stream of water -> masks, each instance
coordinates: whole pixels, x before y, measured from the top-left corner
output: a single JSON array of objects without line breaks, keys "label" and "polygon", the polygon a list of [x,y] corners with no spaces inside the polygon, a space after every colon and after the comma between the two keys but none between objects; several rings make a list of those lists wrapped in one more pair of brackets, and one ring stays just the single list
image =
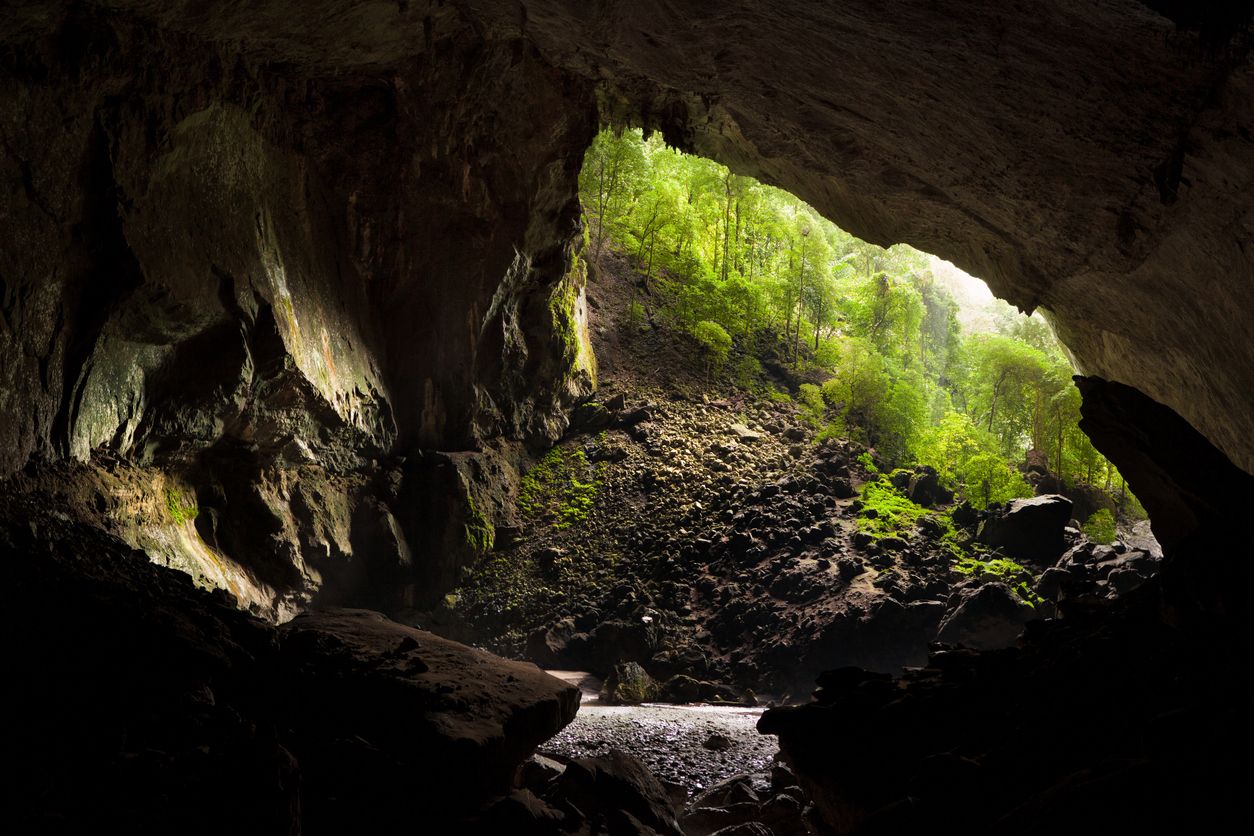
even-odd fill
[{"label": "stream of water", "polygon": [[600,683],[585,672],[549,671],[554,675],[580,687],[583,698],[577,717],[564,730],[541,747],[541,752],[571,757],[596,756],[615,748],[641,759],[657,777],[684,787],[691,794],[723,779],[741,773],[768,773],[778,748],[775,737],[758,734],[755,726],[764,709],[728,706],[649,704],[634,706],[614,706],[602,704],[598,696]]}]

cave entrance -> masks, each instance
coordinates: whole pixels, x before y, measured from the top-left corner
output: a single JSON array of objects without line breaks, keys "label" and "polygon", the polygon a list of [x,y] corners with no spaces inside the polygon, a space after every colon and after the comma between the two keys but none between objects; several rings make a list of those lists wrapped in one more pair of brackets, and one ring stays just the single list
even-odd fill
[{"label": "cave entrance", "polygon": [[[605,679],[602,695],[615,702],[804,700],[819,673],[850,664],[888,673],[925,663],[933,639],[987,649],[1012,643],[1027,621],[1053,615],[1065,582],[1085,582],[1098,594],[1118,594],[1151,574],[1158,554],[1141,507],[1118,472],[1078,428],[1080,401],[1070,362],[1042,317],[1021,315],[960,268],[904,245],[883,248],[849,235],[792,195],[635,132],[600,133],[588,151],[580,180],[588,330],[598,365],[599,391],[573,412],[570,433],[524,472],[518,497],[519,537],[483,561],[450,600],[475,639],[506,655],[525,656],[550,669],[578,669]],[[1027,500],[1018,517],[1002,514],[1007,502]]]}]

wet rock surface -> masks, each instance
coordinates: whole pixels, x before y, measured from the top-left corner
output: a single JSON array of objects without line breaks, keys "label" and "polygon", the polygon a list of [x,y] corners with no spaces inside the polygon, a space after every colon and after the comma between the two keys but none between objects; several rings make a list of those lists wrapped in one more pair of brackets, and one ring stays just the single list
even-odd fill
[{"label": "wet rock surface", "polygon": [[[778,747],[773,739],[759,734],[756,728],[762,709],[702,705],[678,706],[669,705],[615,706],[593,703],[582,706],[574,721],[542,747],[540,751],[570,758],[602,755],[612,749],[631,752],[645,763],[652,773],[694,795],[731,776],[743,773],[768,774]],[[712,738],[723,739],[713,747],[708,746]]]}]

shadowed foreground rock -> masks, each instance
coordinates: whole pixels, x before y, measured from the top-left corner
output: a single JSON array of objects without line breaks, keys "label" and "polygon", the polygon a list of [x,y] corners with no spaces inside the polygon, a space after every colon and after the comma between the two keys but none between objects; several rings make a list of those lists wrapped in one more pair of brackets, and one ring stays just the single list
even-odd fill
[{"label": "shadowed foreground rock", "polygon": [[511,662],[390,622],[375,612],[346,610],[305,615],[277,630],[232,608],[224,596],[195,589],[185,574],[153,567],[142,554],[119,549],[80,529],[44,533],[32,544],[31,529],[0,528],[0,555],[14,570],[5,624],[8,635],[22,637],[9,656],[17,722],[7,751],[18,765],[12,833],[392,833],[410,831],[419,823],[443,833],[492,797],[508,791],[515,767],[573,718],[579,691],[527,664]]},{"label": "shadowed foreground rock", "polygon": [[307,829],[323,832],[356,832],[376,821],[383,827],[405,828],[413,819],[439,821],[442,813],[464,813],[509,788],[516,768],[542,743],[575,718],[580,692],[528,663],[512,662],[391,621],[377,613],[360,609],[304,614],[280,628],[277,687],[284,720],[293,730],[292,748],[303,768]]},{"label": "shadowed foreground rock", "polygon": [[[1254,504],[1254,483],[1174,412],[1126,386],[1088,378],[1079,382],[1085,394],[1084,426],[1102,452],[1116,462],[1151,514],[1165,551],[1160,576],[1148,581],[1137,575],[1123,599],[1109,602],[1090,593],[1058,600],[1058,620],[1028,622],[1018,647],[995,651],[945,650],[931,654],[926,666],[895,679],[849,668],[823,676],[813,704],[766,711],[758,729],[779,736],[781,749],[808,790],[826,824],[840,834],[968,833],[1218,833],[1244,830],[1254,769],[1244,744],[1254,729],[1248,710],[1254,695],[1247,675],[1254,639],[1247,616],[1250,569],[1248,536],[1238,523]],[[1068,553],[1061,572],[1092,574],[1086,562],[1107,563],[1107,579],[1150,560],[1142,552],[1107,557]]]},{"label": "shadowed foreground rock", "polygon": [[768,711],[758,725],[763,733],[779,734],[781,749],[809,792],[823,821],[839,834],[969,833],[1229,833],[1245,808],[1251,768],[1245,753],[1233,747],[1232,739],[1249,732],[1248,703],[1254,693],[1225,674],[1239,657],[1208,653],[1196,639],[1164,627],[1147,597],[1133,611],[1074,613],[1063,621],[1030,623],[1024,648],[988,652],[946,651],[933,654],[926,667],[897,680],[852,674],[818,692],[814,704]]}]

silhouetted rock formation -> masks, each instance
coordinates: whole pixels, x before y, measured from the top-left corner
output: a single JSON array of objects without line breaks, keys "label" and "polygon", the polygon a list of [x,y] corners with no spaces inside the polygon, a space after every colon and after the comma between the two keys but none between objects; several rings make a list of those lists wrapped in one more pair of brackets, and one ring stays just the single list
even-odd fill
[{"label": "silhouetted rock formation", "polygon": [[13,736],[15,812],[12,832],[223,833],[397,833],[421,824],[446,832],[510,788],[516,766],[576,715],[579,691],[525,663],[510,662],[395,623],[369,611],[343,610],[303,615],[278,630],[233,608],[225,595],[195,589],[186,575],[152,566],[142,554],[118,550],[107,540],[80,528],[49,532],[33,529],[21,538],[9,527],[0,537],[0,554],[10,568],[11,599],[5,610],[8,632],[15,638],[10,671],[16,675]]},{"label": "silhouetted rock formation", "polygon": [[[385,787],[397,752],[360,742],[349,716],[332,723],[346,738],[288,726],[273,689],[286,652],[274,629],[231,609],[235,603],[275,619],[313,602],[400,606],[434,602],[503,523],[521,450],[561,435],[568,410],[594,387],[595,364],[587,352],[575,182],[583,151],[601,121],[660,128],[672,142],[794,191],[853,233],[879,243],[905,240],[957,262],[1021,308],[1045,310],[1085,374],[1124,384],[1086,383],[1086,427],[1149,507],[1168,551],[1162,583],[1135,591],[1149,604],[1099,621],[1054,625],[1020,653],[936,655],[929,670],[903,682],[848,682],[821,703],[771,719],[834,826],[904,832],[920,821],[966,821],[972,833],[1010,815],[1018,832],[1057,832],[1095,798],[1107,805],[1093,828],[1204,831],[1233,806],[1248,772],[1219,756],[1247,725],[1241,679],[1250,572],[1244,526],[1254,465],[1254,283],[1254,74],[1246,8],[1231,14],[1173,0],[1061,0],[1024,7],[939,0],[908,2],[687,3],[470,0],[464,2],[33,0],[0,11],[0,479],[0,542],[17,583],[9,633],[16,637],[18,829],[292,833],[304,795],[345,741],[364,788],[376,773]],[[466,794],[360,811],[360,832],[474,803],[500,774],[467,774]],[[361,648],[316,656],[315,680],[401,662]],[[211,597],[139,553],[221,590]],[[360,639],[368,618],[336,623]]]}]

